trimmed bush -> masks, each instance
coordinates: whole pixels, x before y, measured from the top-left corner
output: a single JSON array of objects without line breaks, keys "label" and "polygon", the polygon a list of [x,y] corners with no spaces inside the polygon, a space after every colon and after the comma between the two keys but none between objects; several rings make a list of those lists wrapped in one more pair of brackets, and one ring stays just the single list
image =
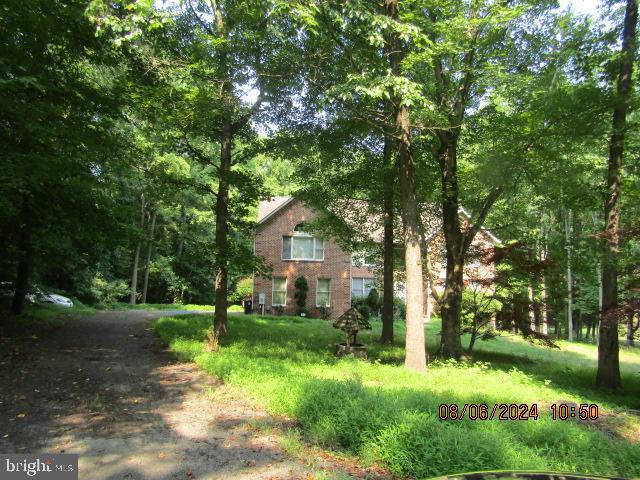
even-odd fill
[{"label": "trimmed bush", "polygon": [[296,299],[297,313],[299,315],[306,314],[308,313],[307,306],[308,282],[304,276],[301,276],[296,279],[294,284],[295,288],[294,298]]},{"label": "trimmed bush", "polygon": [[370,308],[372,316],[379,316],[379,312],[381,307],[380,297],[377,290],[373,287],[366,298],[365,303]]}]

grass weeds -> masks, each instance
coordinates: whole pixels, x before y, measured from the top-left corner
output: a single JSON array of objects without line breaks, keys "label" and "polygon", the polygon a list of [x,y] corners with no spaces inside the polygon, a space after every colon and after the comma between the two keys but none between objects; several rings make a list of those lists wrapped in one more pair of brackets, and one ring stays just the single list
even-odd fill
[{"label": "grass weeds", "polygon": [[[111,309],[120,310],[129,310],[133,309],[152,310],[176,310],[199,311],[215,311],[215,307],[212,305],[184,304],[140,304],[132,305],[128,303],[123,303],[121,302],[114,305]],[[243,312],[243,307],[239,305],[230,305],[227,311],[232,312]]]},{"label": "grass weeds", "polygon": [[[222,339],[222,348],[216,353],[205,353],[203,345],[210,319],[196,315],[160,318],[156,324],[156,331],[180,358],[195,361],[208,372],[250,393],[273,413],[287,415],[298,422],[308,440],[322,446],[358,455],[364,465],[382,462],[396,475],[423,478],[457,472],[502,469],[548,470],[631,477],[640,475],[640,443],[628,431],[638,433],[637,418],[621,414],[629,408],[638,408],[640,394],[640,350],[622,347],[621,356],[624,394],[609,394],[592,389],[596,350],[594,345],[560,343],[560,351],[536,346],[514,337],[501,338],[479,345],[472,362],[432,362],[426,375],[409,372],[402,367],[403,347],[401,342],[391,348],[378,344],[381,325],[373,321],[373,331],[361,333],[358,338],[369,345],[369,362],[335,358],[332,353],[336,342],[341,340],[341,333],[324,321],[291,317],[230,316],[230,334]],[[443,403],[537,403],[540,407],[540,419],[526,421],[440,421],[437,408]],[[617,415],[622,425],[612,429],[602,423],[552,420],[547,406],[557,400],[598,404],[602,413]],[[431,352],[438,343],[439,321],[426,326]],[[397,339],[404,337],[403,325],[398,321],[396,328]]]}]

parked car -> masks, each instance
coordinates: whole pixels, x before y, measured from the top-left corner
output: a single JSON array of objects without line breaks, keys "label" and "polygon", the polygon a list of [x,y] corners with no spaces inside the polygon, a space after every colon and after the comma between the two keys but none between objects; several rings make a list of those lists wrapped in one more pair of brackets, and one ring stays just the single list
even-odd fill
[{"label": "parked car", "polygon": [[51,303],[60,306],[69,308],[74,306],[72,300],[67,297],[60,295],[51,293],[47,293],[42,297],[41,303]]},{"label": "parked car", "polygon": [[43,292],[38,286],[34,286],[29,289],[29,291],[26,296],[26,300],[30,303],[47,303],[69,308],[74,306],[72,300],[67,297],[55,293]]},{"label": "parked car", "polygon": [[14,294],[14,284],[11,282],[7,281],[3,281],[1,282],[0,283],[0,296],[5,297],[12,297]]},{"label": "parked car", "polygon": [[[47,303],[69,308],[74,306],[72,300],[67,297],[57,294],[43,291],[37,286],[31,286],[29,289],[25,297],[25,301],[32,304],[41,303]],[[15,289],[13,282],[4,281],[0,283],[0,296],[5,297],[13,297]]]}]

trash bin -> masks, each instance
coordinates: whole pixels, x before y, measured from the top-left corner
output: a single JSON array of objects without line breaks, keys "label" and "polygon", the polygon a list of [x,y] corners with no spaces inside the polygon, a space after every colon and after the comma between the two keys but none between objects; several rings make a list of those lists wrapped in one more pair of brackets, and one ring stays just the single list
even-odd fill
[{"label": "trash bin", "polygon": [[251,314],[252,312],[252,299],[246,299],[248,300],[244,300],[244,313],[247,314]]}]

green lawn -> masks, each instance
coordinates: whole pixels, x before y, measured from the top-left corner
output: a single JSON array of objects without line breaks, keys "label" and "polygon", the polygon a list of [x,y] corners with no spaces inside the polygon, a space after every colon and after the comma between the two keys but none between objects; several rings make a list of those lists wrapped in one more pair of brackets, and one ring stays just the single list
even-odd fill
[{"label": "green lawn", "polygon": [[[621,413],[628,407],[638,408],[640,387],[640,351],[622,348],[623,378],[627,391],[620,396],[593,391],[595,346],[561,343],[561,351],[531,345],[513,336],[479,344],[475,363],[435,362],[424,375],[408,372],[401,365],[403,352],[401,347],[383,347],[376,343],[381,324],[374,322],[374,330],[358,337],[370,345],[370,361],[338,360],[332,355],[334,346],[342,334],[321,320],[281,317],[239,316],[230,318],[230,334],[222,340],[222,349],[216,353],[204,353],[204,336],[211,319],[196,315],[160,318],[155,325],[158,333],[181,359],[194,360],[208,372],[246,390],[273,413],[287,415],[298,422],[308,440],[328,448],[334,448],[359,456],[364,465],[379,461],[397,475],[421,478],[456,472],[501,469],[529,469],[629,476],[640,476],[640,445],[638,441],[638,418]],[[539,403],[541,412],[540,420],[518,421],[442,421],[437,417],[440,403],[482,403],[492,405],[496,403]],[[557,399],[581,403],[597,403],[608,419],[591,424],[551,419],[546,406]],[[438,323],[426,326],[431,351],[437,344]],[[403,325],[398,322],[396,330],[399,339],[403,334]]]},{"label": "green lawn", "polygon": [[[113,306],[113,309],[118,310],[138,309],[151,310],[177,310],[200,311],[215,311],[215,307],[211,305],[183,304],[140,304],[132,305],[128,303],[118,303]],[[239,305],[230,305],[227,310],[231,312],[243,312],[243,307]]]}]

